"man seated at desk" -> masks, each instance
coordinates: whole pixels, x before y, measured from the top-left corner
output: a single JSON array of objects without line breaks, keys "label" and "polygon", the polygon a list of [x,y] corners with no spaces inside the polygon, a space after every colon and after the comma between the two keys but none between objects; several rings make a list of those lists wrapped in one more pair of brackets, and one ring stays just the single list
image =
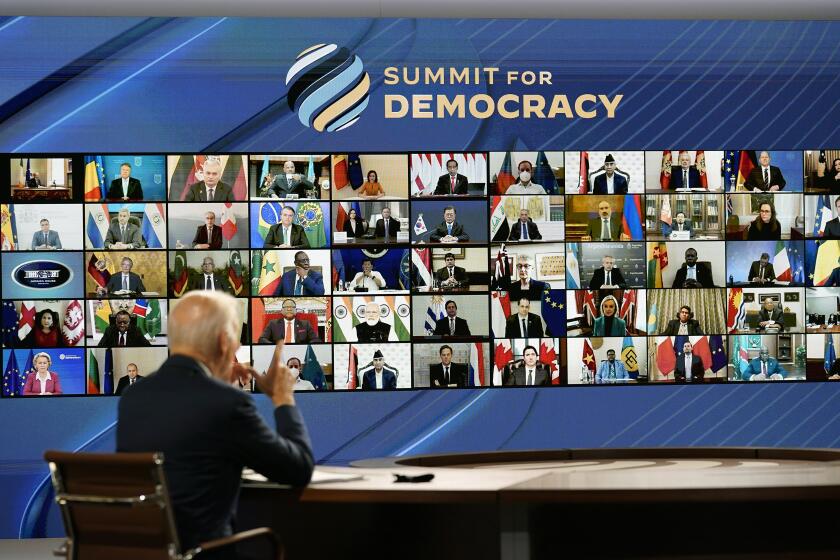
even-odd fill
[{"label": "man seated at desk", "polygon": [[518,302],[518,313],[513,315],[506,320],[505,335],[506,338],[525,338],[542,337],[544,333],[541,320],[538,315],[529,312],[530,308],[530,299],[522,297]]},{"label": "man seated at desk", "polygon": [[374,302],[368,302],[365,306],[365,314],[366,322],[358,324],[354,326],[357,336],[358,342],[368,343],[369,342],[387,342],[390,333],[391,325],[380,321],[380,311],[379,304]]},{"label": "man seated at desk", "polygon": [[138,274],[131,272],[133,265],[132,259],[128,257],[123,257],[121,261],[121,272],[112,275],[104,288],[98,286],[97,291],[97,295],[114,294],[130,295],[128,293],[138,293],[145,292],[146,289],[141,278]]},{"label": "man seated at desk", "polygon": [[670,188],[675,190],[697,188],[703,188],[701,184],[701,176],[696,166],[692,166],[690,162],[690,155],[686,152],[681,152],[678,158],[679,165],[671,168]]},{"label": "man seated at desk", "polygon": [[202,262],[201,273],[190,278],[188,285],[188,291],[199,290],[219,291],[231,293],[228,280],[221,275],[215,272],[215,265],[213,257],[205,257]]},{"label": "man seated at desk", "polygon": [[382,217],[377,220],[374,230],[374,236],[378,238],[382,238],[386,241],[396,238],[397,234],[400,230],[400,223],[398,219],[393,219],[391,216],[391,212],[390,208],[386,207],[381,210]]},{"label": "man seated at desk", "polygon": [[110,225],[106,235],[105,244],[106,248],[117,250],[122,249],[137,249],[145,246],[142,238],[142,234],[139,227],[133,224],[129,223],[129,211],[126,207],[118,211],[117,223]]},{"label": "man seated at desk", "polygon": [[261,197],[282,198],[286,198],[291,194],[295,194],[300,198],[306,197],[306,191],[314,188],[313,184],[296,171],[294,162],[288,159],[283,166],[283,173],[273,177],[269,174],[264,179],[264,185],[259,194]]},{"label": "man seated at desk", "polygon": [[776,279],[775,272],[772,263],[769,263],[769,253],[762,253],[759,260],[752,263],[748,274],[749,283],[758,284],[763,284],[774,283]]},{"label": "man seated at desk", "polygon": [[457,316],[457,305],[452,299],[445,302],[446,317],[436,320],[435,328],[433,332],[434,336],[471,336],[469,326],[466,320]]},{"label": "man seated at desk", "polygon": [[542,236],[536,224],[530,219],[528,209],[522,208],[520,211],[520,215],[519,220],[512,225],[508,240],[515,241],[541,240]]},{"label": "man seated at desk", "polygon": [[440,283],[440,287],[444,289],[460,287],[465,287],[469,285],[469,280],[465,269],[462,267],[455,266],[455,256],[451,253],[446,253],[444,258],[446,266],[436,271],[435,276],[436,280]]},{"label": "man seated at desk", "polygon": [[321,342],[314,327],[308,320],[296,318],[296,302],[290,298],[283,301],[281,310],[283,318],[270,320],[257,341],[262,344],[269,344],[281,341],[292,344],[307,344]]},{"label": "man seated at desk", "polygon": [[787,374],[786,370],[783,368],[776,358],[769,357],[769,352],[767,346],[762,346],[760,349],[759,357],[750,361],[744,376],[746,380],[753,381],[768,380],[781,380],[785,378]]},{"label": "man seated at desk", "polygon": [[763,304],[758,313],[758,327],[763,330],[776,328],[780,331],[784,331],[785,327],[784,322],[784,315],[783,311],[771,297],[765,297]]},{"label": "man seated at desk", "polygon": [[698,321],[694,319],[694,314],[689,306],[685,305],[680,308],[676,318],[669,321],[666,329],[662,334],[666,336],[677,336],[682,335],[695,336],[704,335]]},{"label": "man seated at desk", "polygon": [[685,213],[681,211],[675,215],[675,219],[671,225],[666,222],[660,222],[662,235],[666,237],[671,237],[672,233],[677,232],[688,232],[689,238],[694,238],[694,233],[692,227],[691,221],[686,219]]},{"label": "man seated at desk", "polygon": [[365,258],[362,262],[362,266],[363,270],[355,275],[351,281],[350,288],[359,291],[375,292],[386,288],[386,283],[381,273],[373,270],[373,261],[369,258]]},{"label": "man seated at desk", "polygon": [[221,249],[222,245],[222,227],[215,225],[216,216],[214,212],[209,211],[205,213],[205,225],[197,227],[196,233],[192,242],[194,249]]},{"label": "man seated at desk", "polygon": [[373,356],[373,367],[365,371],[362,376],[362,390],[377,390],[382,389],[389,390],[393,390],[397,388],[397,382],[395,370],[385,367],[385,360],[381,350],[376,350]]},{"label": "man seated at desk", "polygon": [[551,381],[550,371],[546,365],[538,362],[538,354],[537,350],[534,346],[528,345],[523,349],[523,359],[520,366],[514,369],[508,379],[508,385],[525,386],[536,386],[549,385]]},{"label": "man seated at desk", "polygon": [[40,179],[39,172],[32,172],[29,179],[26,179],[25,183],[27,188],[38,188],[44,186]]},{"label": "man seated at desk", "polygon": [[439,348],[440,363],[430,365],[430,387],[435,388],[460,387],[466,387],[467,373],[467,368],[466,364],[452,363],[452,356],[453,352],[451,346],[444,345]]},{"label": "man seated at desk", "polygon": [[40,220],[40,230],[34,233],[33,236],[31,246],[31,250],[61,250],[62,246],[59,235],[57,231],[50,230],[50,225],[49,220],[44,218]]},{"label": "man seated at desk", "polygon": [[586,235],[582,237],[582,241],[609,241],[630,240],[630,237],[623,233],[622,228],[622,216],[613,217],[610,202],[603,200],[598,203],[598,217],[589,220]]},{"label": "man seated at desk", "polygon": [[458,173],[458,165],[457,161],[453,159],[449,159],[446,164],[447,174],[440,176],[436,185],[433,195],[464,195],[468,194],[468,188],[469,182],[467,177]]},{"label": "man seated at desk", "polygon": [[298,224],[293,223],[295,211],[291,206],[285,206],[281,212],[281,220],[279,223],[272,225],[266,235],[263,248],[311,248],[303,227]]},{"label": "man seated at desk", "polygon": [[454,206],[447,206],[444,210],[444,221],[430,234],[430,242],[453,243],[464,241],[469,241],[470,237],[464,230],[463,226],[455,221],[456,217],[456,211]]},{"label": "man seated at desk", "polygon": [[607,360],[602,360],[596,373],[595,380],[595,384],[607,384],[621,382],[625,382],[629,380],[629,375],[622,361],[616,359],[616,351],[610,348],[607,352]]},{"label": "man seated at desk", "polygon": [[685,252],[685,262],[677,271],[671,288],[711,288],[715,287],[711,272],[704,264],[697,262],[697,251],[693,248],[688,248]]},{"label": "man seated at desk", "polygon": [[589,290],[604,289],[623,289],[628,286],[619,268],[614,266],[615,260],[613,256],[609,255],[602,256],[602,266],[594,270],[592,278],[589,283]]}]

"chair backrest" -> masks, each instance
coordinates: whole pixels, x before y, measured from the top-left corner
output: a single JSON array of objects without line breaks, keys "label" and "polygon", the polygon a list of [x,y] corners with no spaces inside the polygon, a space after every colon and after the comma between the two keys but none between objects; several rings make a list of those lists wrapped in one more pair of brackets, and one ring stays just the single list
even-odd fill
[{"label": "chair backrest", "polygon": [[92,560],[120,558],[124,560],[171,559],[181,552],[163,469],[163,455],[159,453],[125,453],[101,454],[46,451],[45,458],[49,464],[51,476],[67,534],[67,558],[83,560]]}]

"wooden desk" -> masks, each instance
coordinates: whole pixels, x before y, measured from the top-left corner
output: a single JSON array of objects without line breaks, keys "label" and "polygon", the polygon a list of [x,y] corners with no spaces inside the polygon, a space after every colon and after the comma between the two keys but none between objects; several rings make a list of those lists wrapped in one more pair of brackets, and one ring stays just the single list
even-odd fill
[{"label": "wooden desk", "polygon": [[488,285],[475,285],[471,284],[467,287],[454,288],[434,289],[428,286],[415,287],[412,291],[414,292],[438,294],[451,293],[480,292],[488,292]]},{"label": "wooden desk", "polygon": [[12,187],[12,200],[17,201],[28,201],[40,199],[55,200],[71,200],[70,188],[66,187],[42,187],[36,188]]},{"label": "wooden desk", "polygon": [[[326,483],[298,490],[267,483],[244,483],[240,497],[237,530],[270,524],[279,535],[291,560],[302,558],[496,559],[558,558],[563,551],[590,550],[581,557],[686,558],[699,556],[738,558],[836,557],[840,550],[834,531],[840,488],[840,450],[657,448],[500,452],[379,459],[358,462],[352,467],[322,470],[364,475],[364,480]],[[430,483],[394,484],[392,473],[436,475]],[[691,519],[701,519],[714,530],[692,529]],[[757,519],[784,519],[783,525],[760,523]],[[745,521],[755,518],[754,527]]]}]

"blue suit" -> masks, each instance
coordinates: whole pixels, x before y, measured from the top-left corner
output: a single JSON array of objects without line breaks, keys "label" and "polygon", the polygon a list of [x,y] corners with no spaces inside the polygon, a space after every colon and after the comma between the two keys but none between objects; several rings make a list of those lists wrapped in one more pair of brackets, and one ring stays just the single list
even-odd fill
[{"label": "blue suit", "polygon": [[[616,172],[613,175],[613,194],[626,194],[628,191],[628,183],[626,177]],[[606,173],[594,177],[592,194],[609,194],[607,191],[607,180]]]},{"label": "blue suit", "polygon": [[375,368],[370,369],[364,373],[362,387],[363,390],[375,390],[379,389],[392,390],[397,388],[397,383],[396,376],[393,371],[383,367],[382,376],[382,387],[376,387],[376,377]]},{"label": "blue suit", "polygon": [[683,171],[681,166],[672,166],[671,177],[669,186],[672,190],[684,188],[702,188],[700,182],[701,176],[695,165],[688,168],[688,185],[683,185]]},{"label": "blue suit", "polygon": [[824,284],[821,285],[824,287],[840,287],[840,265],[839,267],[834,268],[831,274]]},{"label": "blue suit", "polygon": [[[670,236],[672,232],[678,229],[678,225],[675,220],[671,226],[665,222],[660,222],[661,227],[661,231],[664,237]],[[683,224],[683,231],[689,231],[689,237],[693,238],[694,236],[690,220],[686,220]]]},{"label": "blue suit", "polygon": [[[47,231],[47,240],[46,245],[54,247],[57,249],[62,249],[62,247],[58,233],[58,232],[51,230]],[[32,250],[39,246],[45,245],[43,232],[39,230],[34,233],[33,235],[31,247]]]},{"label": "blue suit", "polygon": [[[324,287],[322,274],[316,271],[310,269],[306,279],[302,282],[303,287],[302,294],[307,296],[324,295],[325,291]],[[294,295],[295,286],[297,275],[294,269],[283,274],[281,281],[279,293],[274,295],[290,296]]]},{"label": "blue suit", "polygon": [[[767,362],[766,373],[768,378],[775,374],[780,374],[783,378],[787,376],[787,372],[779,363],[777,359],[770,357]],[[745,374],[746,380],[749,380],[751,375],[757,375],[761,373],[761,363],[760,358],[756,358],[750,361],[749,366]]]},{"label": "blue suit", "polygon": [[610,383],[616,381],[624,381],[629,380],[629,375],[624,366],[623,362],[615,359],[613,363],[614,367],[614,377],[610,377],[610,364],[609,360],[603,360],[598,369],[595,378],[595,383],[598,384]]}]

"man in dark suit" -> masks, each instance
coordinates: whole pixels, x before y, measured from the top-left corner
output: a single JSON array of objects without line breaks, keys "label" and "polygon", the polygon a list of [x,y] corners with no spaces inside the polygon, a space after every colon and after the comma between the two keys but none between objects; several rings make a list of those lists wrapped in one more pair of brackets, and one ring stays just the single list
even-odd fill
[{"label": "man in dark suit", "polygon": [[758,261],[753,261],[749,270],[748,277],[749,282],[756,284],[774,283],[776,278],[775,272],[772,263],[769,263],[769,253],[762,253]]},{"label": "man in dark suit", "polygon": [[24,180],[27,188],[37,188],[43,186],[38,172],[32,172],[29,179]]},{"label": "man in dark suit", "polygon": [[705,372],[701,358],[692,353],[693,346],[690,341],[684,341],[682,352],[677,354],[674,375],[675,382],[680,382],[703,383]]},{"label": "man in dark suit", "polygon": [[132,168],[129,163],[125,162],[120,167],[120,177],[113,180],[111,183],[107,193],[107,200],[143,200],[143,193],[141,183],[139,180],[130,176]]},{"label": "man in dark suit", "polygon": [[121,377],[115,390],[115,395],[121,396],[125,390],[132,386],[144,378],[145,377],[139,374],[137,365],[133,363],[129,363],[126,367],[127,375]]},{"label": "man in dark suit", "polygon": [[282,209],[280,222],[271,226],[264,240],[264,248],[310,248],[309,240],[306,236],[304,228],[298,224],[293,223],[295,212],[293,207],[287,206]]},{"label": "man in dark suit", "polygon": [[542,236],[537,226],[529,217],[529,212],[525,207],[520,210],[520,219],[511,226],[511,230],[509,236],[509,240],[516,241],[537,240],[541,240]]},{"label": "man in dark suit", "polygon": [[551,381],[550,371],[546,365],[538,362],[538,353],[536,347],[528,345],[523,349],[523,359],[520,366],[513,369],[512,374],[508,379],[508,383],[512,385],[523,386],[534,386],[549,385]]},{"label": "man in dark suit", "polygon": [[430,365],[430,387],[434,388],[461,387],[466,387],[467,377],[467,368],[466,364],[452,363],[452,347],[445,345],[440,347],[439,352],[441,363]]},{"label": "man in dark suit", "polygon": [[258,342],[263,344],[274,343],[281,341],[288,343],[301,344],[307,344],[320,342],[317,332],[313,327],[309,321],[296,318],[296,302],[291,299],[286,299],[282,305],[282,309],[283,319],[274,319],[269,321],[259,338]]},{"label": "man in dark suit", "polygon": [[685,262],[676,273],[672,288],[715,288],[711,272],[705,265],[697,262],[697,251],[693,248],[688,248],[685,253]]},{"label": "man in dark suit", "polygon": [[454,206],[449,206],[444,209],[444,221],[430,234],[430,241],[434,242],[453,243],[463,241],[469,241],[470,237],[465,231],[462,225],[455,221],[456,213]]},{"label": "man in dark suit", "polygon": [[123,208],[119,210],[117,217],[117,223],[113,223],[109,226],[104,243],[106,249],[137,249],[145,246],[140,228],[133,224],[129,223],[130,214],[128,208]]},{"label": "man in dark suit", "polygon": [[[163,464],[181,547],[186,550],[206,541],[231,535],[236,510],[243,467],[248,467],[278,483],[302,487],[309,482],[315,465],[310,442],[302,417],[294,405],[294,378],[282,359],[282,343],[278,343],[265,375],[257,375],[255,369],[236,362],[241,322],[234,298],[226,294],[196,292],[188,294],[174,305],[169,315],[169,357],[158,370],[124,393],[119,401],[116,440],[117,452],[161,452],[165,458]],[[249,385],[252,379],[273,404],[276,433],[266,425],[251,396],[236,388],[231,384]]]},{"label": "man in dark suit", "polygon": [[592,279],[590,280],[589,287],[590,290],[603,289],[613,289],[618,288],[623,289],[628,286],[619,268],[614,266],[615,260],[613,256],[609,255],[602,256],[602,266],[594,270]]},{"label": "man in dark suit", "polygon": [[783,311],[777,303],[770,297],[765,297],[762,307],[759,311],[758,316],[758,325],[760,329],[766,329],[774,326],[780,330],[778,331],[784,331],[785,327],[784,320],[784,315]]},{"label": "man in dark suit", "polygon": [[510,316],[506,321],[505,334],[505,338],[521,338],[542,337],[544,333],[541,320],[539,316],[529,312],[530,308],[530,300],[523,297],[518,302],[518,313]]},{"label": "man in dark suit", "polygon": [[612,216],[610,202],[603,200],[598,203],[598,211],[599,217],[591,219],[588,222],[586,235],[581,239],[585,241],[608,241],[629,240],[629,237],[624,234],[622,230],[622,218]]},{"label": "man in dark suit", "polygon": [[231,186],[221,181],[222,169],[221,163],[215,159],[207,159],[203,166],[203,174],[204,180],[191,185],[184,199],[186,201],[219,202],[233,202],[233,194]]},{"label": "man in dark suit", "polygon": [[102,337],[98,343],[98,347],[147,347],[152,345],[150,343],[136,326],[131,324],[131,316],[126,310],[120,310],[115,314],[114,325],[109,325],[105,330]]},{"label": "man in dark suit", "polygon": [[140,276],[132,272],[133,262],[129,257],[124,257],[121,261],[121,271],[112,275],[104,288],[98,288],[97,293],[104,296],[103,292],[110,294],[120,291],[128,291],[134,293],[146,292],[146,289]]},{"label": "man in dark suit", "polygon": [[265,179],[268,184],[261,189],[260,196],[265,197],[278,198],[285,199],[291,194],[295,194],[300,198],[306,197],[306,191],[314,188],[313,184],[296,171],[295,165],[293,161],[289,160],[283,164],[283,173],[273,177],[269,174]]},{"label": "man in dark suit", "polygon": [[603,195],[610,194],[626,194],[628,191],[628,182],[625,176],[616,172],[617,165],[612,155],[609,154],[605,157],[604,166],[605,173],[595,177],[593,183],[593,189],[592,194],[599,194]]},{"label": "man in dark suit", "polygon": [[294,261],[295,269],[287,271],[282,275],[278,295],[290,296],[297,295],[324,295],[325,291],[322,274],[310,268],[310,264],[308,255],[302,251],[295,252]]},{"label": "man in dark suit", "polygon": [[700,182],[700,174],[696,166],[692,166],[690,162],[690,155],[686,152],[681,152],[678,159],[679,166],[673,166],[671,170],[670,186],[671,190],[697,188],[702,188]]},{"label": "man in dark suit", "polygon": [[373,356],[373,367],[363,372],[362,377],[362,390],[378,390],[382,389],[389,390],[397,389],[397,382],[396,373],[391,369],[385,366],[384,356],[380,350],[376,350]]},{"label": "man in dark suit", "polygon": [[838,266],[833,269],[832,272],[826,281],[822,285],[822,287],[840,287],[840,259],[838,259]]},{"label": "man in dark suit", "polygon": [[435,189],[432,195],[464,195],[468,194],[468,188],[469,182],[467,177],[458,173],[458,165],[457,161],[453,159],[449,159],[446,164],[447,174],[440,176]]},{"label": "man in dark suit", "polygon": [[191,277],[188,284],[188,291],[199,290],[221,291],[230,293],[229,284],[227,280],[219,274],[215,272],[215,265],[213,257],[205,257],[202,262],[202,273],[198,275]]},{"label": "man in dark suit", "polygon": [[195,249],[220,249],[222,246],[222,231],[221,227],[215,225],[215,213],[209,210],[205,215],[205,226],[199,226],[192,242]]},{"label": "man in dark suit", "polygon": [[825,224],[822,237],[829,239],[840,239],[840,197],[837,197],[834,202],[838,217],[836,217],[830,220]]},{"label": "man in dark suit", "polygon": [[437,336],[472,336],[466,320],[457,316],[457,304],[452,300],[445,302],[446,316],[437,320],[433,334]]},{"label": "man in dark suit", "polygon": [[435,272],[436,279],[440,284],[442,288],[464,287],[469,285],[469,280],[465,269],[462,267],[455,266],[455,259],[453,253],[446,253],[445,257],[445,266]]},{"label": "man in dark suit", "polygon": [[358,342],[387,342],[390,333],[391,325],[380,321],[380,311],[379,304],[374,302],[368,302],[365,307],[365,312],[366,322],[355,325],[356,334]]},{"label": "man in dark suit", "polygon": [[391,218],[391,212],[390,208],[386,207],[381,210],[382,217],[376,221],[374,233],[374,236],[378,238],[385,238],[387,233],[389,239],[394,239],[400,230],[400,224],[399,220]]},{"label": "man in dark suit", "polygon": [[675,218],[671,224],[664,222],[660,222],[661,231],[663,236],[670,237],[674,231],[675,232],[687,231],[689,234],[689,238],[693,238],[694,234],[692,226],[691,220],[687,220],[684,212],[681,211],[676,213]]},{"label": "man in dark suit", "polygon": [[770,165],[770,154],[766,151],[761,151],[759,158],[759,166],[751,169],[744,183],[744,187],[751,191],[780,191],[785,187],[786,182],[779,167]]},{"label": "man in dark suit", "polygon": [[682,335],[693,336],[704,335],[698,321],[694,319],[694,315],[689,306],[682,306],[677,314],[677,318],[669,321],[665,331],[661,333],[666,336],[675,336]]}]

